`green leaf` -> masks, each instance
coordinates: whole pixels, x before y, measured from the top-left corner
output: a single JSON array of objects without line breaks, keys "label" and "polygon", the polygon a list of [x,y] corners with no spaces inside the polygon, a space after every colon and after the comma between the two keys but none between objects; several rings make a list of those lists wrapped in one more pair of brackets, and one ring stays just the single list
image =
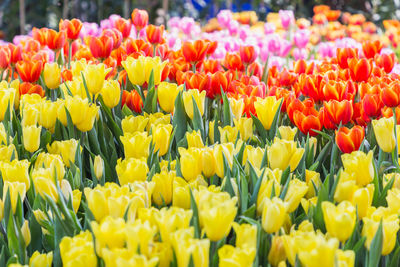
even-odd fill
[{"label": "green leaf", "polygon": [[273,121],[271,125],[271,127],[268,132],[268,140],[271,141],[273,140],[276,135],[276,134],[278,130],[279,123],[281,111],[282,103],[283,103],[283,99],[281,99],[280,102],[279,106],[275,115]]},{"label": "green leaf", "polygon": [[251,115],[252,119],[256,129],[259,134],[261,138],[262,143],[265,144],[265,143],[268,138],[268,134],[264,127],[259,119],[252,114]]},{"label": "green leaf", "polygon": [[200,131],[202,137],[204,137],[204,129],[203,120],[199,109],[195,100],[193,96],[192,95],[193,113],[193,121],[192,119],[193,125],[193,130],[198,131]]},{"label": "green leaf", "polygon": [[221,94],[223,102],[223,126],[231,126],[233,121],[232,118],[232,113],[229,101],[226,95],[221,86]]},{"label": "green leaf", "polygon": [[383,242],[383,230],[382,221],[381,221],[373,239],[370,245],[369,253],[368,258],[368,267],[378,267],[379,265],[380,260],[382,252]]},{"label": "green leaf", "polygon": [[91,95],[90,95],[86,81],[85,77],[82,71],[81,73],[82,79],[85,90],[89,103],[92,103]]},{"label": "green leaf", "polygon": [[189,192],[190,194],[191,208],[193,212],[192,218],[190,224],[190,225],[194,226],[195,232],[195,238],[200,238],[200,226],[199,219],[198,208],[195,200],[191,188]]},{"label": "green leaf", "polygon": [[187,127],[186,115],[182,97],[182,92],[179,92],[179,93],[175,100],[175,109],[173,117],[173,125],[175,129],[175,137],[176,143],[180,143],[178,142],[183,139],[185,135]]}]

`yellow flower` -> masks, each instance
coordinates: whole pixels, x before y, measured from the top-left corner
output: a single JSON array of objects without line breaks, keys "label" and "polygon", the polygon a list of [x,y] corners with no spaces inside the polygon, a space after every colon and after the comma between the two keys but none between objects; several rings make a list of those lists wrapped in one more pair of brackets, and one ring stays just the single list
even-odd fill
[{"label": "yellow flower", "polygon": [[107,201],[105,192],[101,190],[96,190],[97,188],[90,190],[89,188],[85,188],[84,191],[88,205],[89,208],[93,214],[97,222],[99,222],[105,217],[109,214],[108,202]]},{"label": "yellow flower", "polygon": [[10,110],[11,112],[14,106],[14,100],[16,96],[16,90],[12,88],[7,88],[9,89],[0,90],[0,121],[3,121],[4,119],[5,114],[7,110],[7,107],[10,107]]},{"label": "yellow flower", "polygon": [[218,177],[223,178],[224,176],[224,156],[230,168],[232,168],[233,163],[233,159],[234,147],[233,143],[224,143],[226,144],[221,144],[215,145],[213,150],[216,166],[215,164],[216,168],[215,171],[218,176]]},{"label": "yellow flower", "polygon": [[[83,80],[81,75],[79,73],[79,76],[73,77],[73,80],[71,81],[65,81],[62,85],[61,83],[60,88],[63,92],[65,96],[72,94],[72,96],[78,96],[82,98],[83,99],[87,98],[87,94],[84,85]],[[91,95],[89,91],[90,97],[92,97],[92,93]]]},{"label": "yellow flower", "polygon": [[253,264],[256,254],[256,250],[251,248],[239,248],[231,246],[232,245],[224,244],[218,251],[219,263],[219,267],[249,267],[253,266]]},{"label": "yellow flower", "polygon": [[392,117],[388,118],[387,118],[382,117],[384,118],[382,118],[378,120],[373,120],[372,123],[376,139],[380,148],[385,152],[390,153],[393,151],[396,145],[396,139],[394,133],[394,121]]},{"label": "yellow flower", "polygon": [[144,113],[144,117],[148,118],[149,120],[149,121],[146,127],[146,131],[150,132],[150,129],[154,126],[161,124],[170,124],[171,122],[171,114],[164,114],[160,112],[156,112],[158,113],[149,113],[151,114]]},{"label": "yellow flower", "polygon": [[175,177],[173,183],[173,191],[172,204],[174,207],[178,207],[186,209],[190,209],[190,198],[189,185],[183,178],[179,177]]},{"label": "yellow flower", "polygon": [[35,152],[39,148],[40,144],[40,136],[42,127],[40,126],[38,127],[34,125],[30,126],[24,126],[22,130],[23,130],[23,142],[25,150],[26,150],[31,153]]},{"label": "yellow flower", "polygon": [[[61,156],[64,163],[67,167],[70,167],[70,163],[75,163],[75,157],[78,146],[78,141],[74,139],[69,139],[71,140],[58,141],[54,141],[50,146],[48,143],[47,148],[48,152],[52,154],[57,154]],[[82,150],[82,147],[79,146],[79,149]]]},{"label": "yellow flower", "polygon": [[180,165],[181,171],[183,178],[187,181],[191,181],[197,178],[198,175],[201,175],[202,169],[200,154],[200,149],[196,148],[191,148],[186,150],[182,148],[178,148],[180,156],[181,154],[180,161]]},{"label": "yellow flower", "polygon": [[375,188],[373,184],[370,184],[366,186],[367,187],[357,189],[353,194],[352,197],[351,201],[357,208],[358,218],[362,218],[367,215],[367,211],[371,206]]},{"label": "yellow flower", "polygon": [[262,225],[263,229],[268,233],[274,233],[278,231],[282,226],[285,220],[286,214],[286,210],[285,206],[283,202],[280,198],[274,197],[271,201],[267,196],[263,202],[262,223]]},{"label": "yellow flower", "polygon": [[195,228],[191,227],[190,228],[180,229],[176,230],[175,232],[171,234],[171,241],[176,257],[177,265],[180,266],[189,266],[190,259],[192,252],[191,244],[194,236],[194,229]]},{"label": "yellow flower", "polygon": [[21,232],[24,240],[25,246],[26,247],[30,244],[31,240],[31,233],[29,227],[29,221],[27,220],[25,220],[21,228]]},{"label": "yellow flower", "polygon": [[89,131],[93,128],[94,122],[97,116],[99,111],[99,107],[97,105],[89,103],[87,98],[82,99],[78,96],[71,97],[67,95],[65,105],[69,112],[73,123],[81,132],[85,132]]},{"label": "yellow flower", "polygon": [[59,65],[55,62],[53,63],[46,63],[43,71],[44,81],[46,85],[49,89],[55,89],[59,87],[61,80],[61,70]]},{"label": "yellow flower", "polygon": [[241,118],[245,107],[244,102],[242,98],[238,99],[238,100],[233,98],[229,98],[230,108],[231,106],[232,113],[235,119],[238,120]]},{"label": "yellow flower", "polygon": [[320,173],[314,171],[308,170],[306,170],[305,173],[305,179],[308,186],[308,190],[306,196],[308,198],[314,197],[316,195],[315,188],[317,189],[319,188],[321,184]]},{"label": "yellow flower", "polygon": [[100,155],[96,155],[98,156],[95,156],[93,168],[94,168],[94,173],[96,177],[97,180],[100,180],[102,178],[104,171],[104,162],[101,156]]},{"label": "yellow flower", "polygon": [[149,170],[146,159],[144,158],[129,158],[124,160],[118,159],[116,167],[116,171],[118,176],[119,184],[123,185],[134,182],[135,181],[145,181],[147,177]]},{"label": "yellow flower", "polygon": [[215,142],[214,138],[215,139],[214,131],[215,121],[213,120],[211,121],[209,121],[209,131],[208,136],[211,143],[212,144],[216,143]]},{"label": "yellow flower", "polygon": [[369,250],[372,241],[379,227],[380,222],[382,218],[383,239],[382,246],[382,255],[385,256],[389,254],[394,248],[396,244],[396,239],[399,228],[399,220],[398,215],[394,214],[389,216],[381,218],[375,218],[371,216],[373,218],[365,217],[363,218],[364,226],[363,225],[362,235],[366,237],[365,247]]},{"label": "yellow flower", "polygon": [[149,136],[148,136],[147,132],[137,132],[133,134],[128,133],[123,136],[119,137],[124,147],[125,158],[129,158],[131,157],[136,158],[143,158],[141,157],[147,158],[149,155],[150,143],[153,137]]},{"label": "yellow flower", "polygon": [[277,100],[275,96],[269,96],[263,99],[261,98],[257,98],[256,102],[254,102],[254,107],[257,114],[258,119],[259,119],[266,130],[270,129],[274,118],[276,114],[281,103],[282,99],[278,99]]},{"label": "yellow flower", "polygon": [[193,97],[200,112],[201,116],[203,116],[204,112],[205,99],[206,95],[206,91],[199,92],[199,90],[197,89],[189,89],[191,90],[184,91],[183,94],[183,98],[184,106],[186,113],[190,119],[193,119],[194,114],[193,107]]},{"label": "yellow flower", "polygon": [[343,201],[337,206],[330,202],[324,201],[322,204],[322,208],[325,225],[327,230],[330,235],[339,239],[343,244],[349,238],[353,231],[356,221],[356,210],[354,206],[348,201]]},{"label": "yellow flower", "polygon": [[334,266],[335,262],[335,254],[338,247],[338,243],[337,239],[333,238],[327,240],[320,234],[308,233],[297,239],[297,246],[300,246],[298,255],[301,262],[303,266],[310,267],[318,267],[322,264],[325,266]]},{"label": "yellow flower", "polygon": [[251,225],[246,223],[240,224],[239,224],[235,222],[232,224],[236,234],[236,247],[245,248],[247,247],[256,249],[257,245],[257,226],[255,225]]},{"label": "yellow flower", "polygon": [[233,143],[236,141],[239,132],[237,127],[227,126],[223,127],[218,127],[220,133],[220,137],[221,143]]},{"label": "yellow flower", "polygon": [[234,119],[234,123],[237,128],[238,128],[240,133],[240,137],[243,141],[247,141],[249,139],[253,136],[253,122],[252,118],[246,118],[245,117],[238,119]]},{"label": "yellow flower", "polygon": [[22,110],[22,117],[21,126],[26,126],[35,125],[38,123],[39,117],[39,111],[38,106],[34,105],[26,105]]},{"label": "yellow flower", "polygon": [[109,216],[102,220],[100,224],[95,221],[92,222],[91,225],[95,239],[95,243],[96,251],[99,256],[102,256],[102,252],[103,248],[113,249],[124,248],[126,240],[125,227],[125,223],[124,219],[120,218],[113,218]]},{"label": "yellow flower", "polygon": [[17,161],[19,160],[13,160],[13,161],[9,163],[5,162],[0,162],[0,169],[3,181],[16,182],[24,183],[25,185],[26,190],[28,190],[30,186],[30,181],[29,177],[28,170],[30,163],[26,160]]},{"label": "yellow flower", "polygon": [[[394,180],[393,187],[391,188],[395,188],[400,189],[400,173],[388,173],[383,175],[383,187],[385,187],[390,181],[392,179]],[[400,129],[399,132],[398,130],[399,134],[400,134]],[[398,139],[399,141],[400,139],[400,138]]]},{"label": "yellow flower", "polygon": [[56,203],[58,200],[58,193],[55,185],[54,182],[46,177],[39,177],[41,176],[34,178],[33,181],[35,187],[36,193],[37,191],[44,200],[45,198],[45,196],[47,196],[54,200]]},{"label": "yellow flower", "polygon": [[179,91],[183,91],[183,85],[178,86],[178,85],[174,83],[162,82],[158,85],[157,89],[157,93],[158,99],[159,104],[162,109],[163,110],[168,113],[172,113],[174,110],[174,106],[175,100],[179,93]]},{"label": "yellow flower", "polygon": [[[282,170],[276,169],[273,171],[268,168],[267,168],[264,176],[258,179],[262,179],[260,188],[257,197],[257,214],[262,215],[264,202],[266,198],[270,198],[273,190],[275,191],[275,196],[279,196],[281,188],[280,182],[280,178],[282,174]],[[275,177],[280,177],[278,178]]]},{"label": "yellow flower", "polygon": [[94,248],[92,235],[89,231],[85,231],[73,237],[65,237],[61,240],[60,245],[60,252],[63,266],[68,267],[97,267],[97,257]]},{"label": "yellow flower", "polygon": [[64,178],[65,172],[64,164],[60,155],[46,153],[42,152],[37,157],[35,164],[35,169],[46,168],[46,169],[50,169],[51,174],[51,178],[55,172],[57,176],[57,180],[60,181]]},{"label": "yellow flower", "polygon": [[72,199],[73,197],[72,202],[73,208],[75,213],[77,212],[80,206],[81,199],[82,195],[82,192],[78,189],[76,189],[72,191]]},{"label": "yellow flower", "polygon": [[18,182],[14,182],[4,181],[3,196],[3,202],[5,201],[7,194],[8,190],[9,191],[10,197],[11,206],[14,214],[16,211],[17,203],[19,197],[21,200],[21,204],[24,201],[26,193],[26,187],[24,183]]},{"label": "yellow flower", "polygon": [[149,120],[150,119],[143,116],[135,116],[131,115],[124,118],[121,122],[122,129],[124,134],[129,133],[133,134],[133,133],[137,132],[141,132],[145,131],[147,125],[148,125]]},{"label": "yellow flower", "polygon": [[172,233],[179,229],[185,229],[189,228],[191,217],[192,219],[192,210],[185,210],[181,208],[173,207],[168,208],[164,207],[160,211],[155,217],[160,233],[163,242],[170,243],[171,241]]},{"label": "yellow flower", "polygon": [[191,242],[190,249],[192,252],[192,254],[194,266],[203,267],[208,267],[209,265],[209,258],[210,244],[210,240],[206,239],[192,239]]},{"label": "yellow flower", "polygon": [[345,171],[355,178],[356,182],[359,186],[364,186],[368,184],[373,180],[374,176],[374,169],[372,161],[373,159],[373,152],[369,150],[368,155],[361,151],[354,151],[350,154],[342,154],[342,160]]},{"label": "yellow flower", "polygon": [[278,264],[286,259],[285,249],[284,249],[282,237],[277,235],[272,236],[271,247],[268,254],[268,262],[273,266],[278,266]]},{"label": "yellow flower", "polygon": [[164,204],[164,205],[168,205],[172,202],[173,186],[173,182],[176,175],[174,171],[167,172],[163,171],[161,173],[157,173],[152,177],[152,181],[155,183],[155,187],[152,196],[153,201],[156,205],[160,206]]},{"label": "yellow flower", "polygon": [[289,141],[293,141],[295,136],[297,132],[297,128],[295,127],[293,128],[289,126],[280,126],[278,129],[279,133],[281,137],[281,139],[287,140]]},{"label": "yellow flower", "polygon": [[292,179],[289,183],[289,187],[287,193],[286,193],[284,201],[287,208],[287,212],[290,213],[296,210],[301,200],[307,192],[308,191],[308,187],[306,183],[296,178],[297,179]]},{"label": "yellow flower", "polygon": [[29,260],[29,266],[36,267],[51,267],[52,265],[53,257],[53,253],[52,251],[46,254],[47,253],[40,254],[39,251],[35,251]]},{"label": "yellow flower", "polygon": [[278,169],[284,170],[289,166],[292,173],[297,167],[304,153],[304,148],[297,148],[296,142],[292,141],[283,140],[275,137],[274,143],[269,147],[267,151],[269,164],[271,169],[280,168]]},{"label": "yellow flower", "polygon": [[213,149],[209,147],[205,147],[203,148],[202,148],[200,153],[201,157],[201,167],[203,175],[208,178],[209,177],[213,176],[215,174],[216,166],[215,160],[213,152]]},{"label": "yellow flower", "polygon": [[74,78],[77,77],[81,77],[81,71],[82,73],[85,69],[87,65],[87,62],[85,58],[81,58],[83,59],[72,61],[71,64],[71,71]]},{"label": "yellow flower", "polygon": [[388,204],[388,209],[392,211],[393,213],[397,213],[398,210],[400,210],[400,190],[396,188],[391,188],[387,193],[386,199]]},{"label": "yellow flower", "polygon": [[348,250],[344,251],[339,249],[336,252],[336,262],[338,267],[354,267],[355,261],[355,254],[353,250]]},{"label": "yellow flower", "polygon": [[86,65],[86,67],[83,72],[88,90],[91,94],[95,95],[97,94],[102,90],[104,81],[107,74],[111,69],[112,68],[106,68],[104,64],[100,63],[101,64],[90,64]]},{"label": "yellow flower", "polygon": [[118,105],[118,104],[120,100],[121,91],[119,83],[117,80],[106,80],[101,90],[101,94],[105,105],[110,108],[113,108]]},{"label": "yellow flower", "polygon": [[243,155],[243,165],[245,165],[247,161],[251,164],[254,168],[259,169],[261,168],[262,159],[263,159],[265,151],[265,149],[258,147],[255,148],[249,145],[248,144],[245,148]]},{"label": "yellow flower", "polygon": [[171,124],[166,124],[168,125],[163,124],[159,124],[152,127],[152,142],[155,144],[154,151],[155,154],[158,150],[158,155],[161,156],[165,155],[168,151],[170,143],[170,139],[173,127]]},{"label": "yellow flower", "polygon": [[[57,118],[57,114],[58,106],[56,102],[52,102],[49,100],[45,101],[42,101],[40,107],[39,119],[38,124],[49,130],[53,129],[55,126]],[[82,114],[79,115],[82,116]]]},{"label": "yellow flower", "polygon": [[17,152],[14,144],[9,144],[11,145],[0,145],[0,162],[4,161],[5,162],[10,162],[13,158],[14,156],[14,159],[18,159],[18,154]]},{"label": "yellow flower", "polygon": [[190,133],[191,132],[186,132],[186,137],[188,145],[188,148],[194,147],[197,148],[203,148],[204,146],[202,139],[202,137],[200,131],[194,131],[194,130]]},{"label": "yellow flower", "polygon": [[162,71],[167,63],[168,62],[161,62],[161,59],[158,57],[153,57],[155,58],[149,57],[140,56],[136,59],[132,57],[127,57],[127,60],[120,62],[126,71],[128,75],[128,77],[132,84],[141,86],[146,82],[148,83],[150,78],[151,72],[153,70],[154,80],[154,84],[156,85],[160,84]]}]

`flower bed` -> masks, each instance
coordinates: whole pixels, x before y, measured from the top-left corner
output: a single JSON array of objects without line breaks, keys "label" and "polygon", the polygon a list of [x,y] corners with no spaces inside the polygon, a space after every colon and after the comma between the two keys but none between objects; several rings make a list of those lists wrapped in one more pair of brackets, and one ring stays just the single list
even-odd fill
[{"label": "flower bed", "polygon": [[326,6],[315,6],[312,22],[303,18],[295,19],[291,10],[268,15],[267,22],[260,22],[254,12],[235,14],[224,10],[202,27],[191,18],[170,18],[167,27],[149,25],[146,11],[134,9],[130,20],[114,15],[99,25],[73,19],[60,21],[58,30],[32,28],[31,36],[16,36],[13,43],[0,43],[0,174],[0,220],[0,266],[179,266],[398,266],[400,257],[399,230],[400,169],[398,153],[400,125],[400,77],[395,51],[399,38],[400,21],[384,21],[383,31],[362,16],[331,10]]}]

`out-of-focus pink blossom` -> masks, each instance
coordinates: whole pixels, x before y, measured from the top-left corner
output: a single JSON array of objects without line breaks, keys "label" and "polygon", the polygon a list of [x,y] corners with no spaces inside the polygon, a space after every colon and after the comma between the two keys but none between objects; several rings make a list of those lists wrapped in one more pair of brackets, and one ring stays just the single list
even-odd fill
[{"label": "out-of-focus pink blossom", "polygon": [[279,15],[281,22],[283,28],[288,29],[294,21],[294,15],[293,11],[289,10],[280,10],[279,13]]},{"label": "out-of-focus pink blossom", "polygon": [[280,43],[281,37],[277,34],[272,34],[267,37],[268,46],[268,51],[274,53],[279,52],[280,48]]},{"label": "out-of-focus pink blossom", "polygon": [[298,30],[294,35],[294,41],[295,45],[299,48],[305,48],[307,44],[309,41],[310,36],[310,32],[307,30]]},{"label": "out-of-focus pink blossom", "polygon": [[168,28],[172,29],[170,28],[179,28],[180,26],[180,20],[182,20],[178,17],[173,17],[169,19],[167,23],[168,27]]},{"label": "out-of-focus pink blossom", "polygon": [[95,23],[83,22],[82,28],[79,36],[82,38],[86,36],[99,36],[101,32],[101,31],[99,28],[98,24]]},{"label": "out-of-focus pink blossom", "polygon": [[264,24],[264,32],[266,35],[271,34],[275,32],[276,28],[275,24],[271,23],[268,23],[268,22]]},{"label": "out-of-focus pink blossom", "polygon": [[239,38],[243,40],[244,41],[249,35],[250,29],[249,25],[245,25],[239,28]]},{"label": "out-of-focus pink blossom", "polygon": [[336,55],[336,51],[335,47],[333,43],[325,42],[323,42],[319,44],[318,49],[318,53],[319,53],[321,57],[335,57]]},{"label": "out-of-focus pink blossom", "polygon": [[232,19],[228,25],[228,30],[230,34],[231,35],[235,35],[237,34],[239,30],[239,26],[240,26],[238,21],[234,20],[233,21]]},{"label": "out-of-focus pink blossom", "polygon": [[222,27],[227,28],[229,24],[233,19],[233,15],[231,11],[229,10],[222,10],[217,14],[217,18],[218,22]]},{"label": "out-of-focus pink blossom", "polygon": [[268,46],[265,45],[261,47],[260,52],[260,58],[262,62],[266,62],[270,54],[269,49],[268,51]]},{"label": "out-of-focus pink blossom", "polygon": [[308,50],[304,49],[295,48],[293,51],[293,56],[296,61],[302,59],[306,59],[307,55],[307,51]]},{"label": "out-of-focus pink blossom", "polygon": [[290,41],[283,39],[281,39],[280,45],[279,56],[284,57],[286,57],[289,53],[292,47],[292,45]]},{"label": "out-of-focus pink blossom", "polygon": [[268,64],[268,68],[271,68],[275,66],[279,69],[281,69],[285,62],[285,59],[281,57],[273,56],[272,55],[269,59]]}]

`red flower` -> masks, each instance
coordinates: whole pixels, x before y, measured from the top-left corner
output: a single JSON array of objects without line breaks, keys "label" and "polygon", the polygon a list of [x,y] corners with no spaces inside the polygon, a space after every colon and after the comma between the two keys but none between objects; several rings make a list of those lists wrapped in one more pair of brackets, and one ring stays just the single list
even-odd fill
[{"label": "red flower", "polygon": [[10,60],[11,64],[15,64],[16,63],[22,59],[22,48],[13,44],[9,43],[8,46],[8,47],[10,50]]},{"label": "red flower", "polygon": [[383,106],[383,104],[378,94],[366,94],[362,100],[362,104],[365,115],[371,118],[375,117],[379,117],[381,114],[381,109]]},{"label": "red flower", "polygon": [[70,20],[66,19],[66,20],[61,19],[59,23],[59,31],[66,30],[67,34],[67,38],[71,40],[74,40],[78,38],[82,27],[82,22],[78,19],[74,19]]},{"label": "red flower", "polygon": [[22,81],[34,83],[35,82],[39,79],[42,69],[43,66],[41,61],[37,61],[31,60],[29,61],[21,61],[17,62],[16,67],[16,69]]},{"label": "red flower", "polygon": [[395,81],[388,85],[383,87],[383,88],[380,95],[383,103],[385,105],[388,107],[397,107],[400,103],[400,83],[397,81]]},{"label": "red flower", "polygon": [[346,127],[342,127],[337,131],[336,132],[335,140],[337,145],[343,154],[344,153],[350,153],[359,149],[365,135],[364,128],[361,128],[363,127],[357,125],[350,129]]},{"label": "red flower", "polygon": [[92,37],[90,38],[89,47],[91,52],[93,56],[97,58],[101,58],[105,59],[105,58],[109,57],[113,49],[113,40],[112,38],[108,36],[103,35],[99,37]]},{"label": "red flower", "polygon": [[205,40],[208,44],[207,55],[212,55],[215,51],[217,49],[218,43],[217,41],[213,41]]},{"label": "red flower", "polygon": [[135,8],[131,15],[132,22],[136,29],[136,30],[140,30],[146,26],[148,22],[148,14],[146,10],[142,10],[138,9]]},{"label": "red flower", "polygon": [[375,62],[377,66],[384,69],[386,73],[390,73],[392,70],[396,61],[396,57],[394,53],[390,53],[392,54],[388,54],[376,55],[375,58]]},{"label": "red flower", "polygon": [[358,58],[358,50],[355,48],[337,48],[337,62],[339,66],[343,69],[347,68],[348,66],[348,59],[357,58]]},{"label": "red flower", "polygon": [[235,70],[242,71],[244,70],[244,66],[240,57],[238,54],[227,53],[225,57],[223,65],[228,69],[231,70]]},{"label": "red flower", "polygon": [[363,81],[367,81],[371,74],[372,69],[372,65],[366,58],[358,59],[354,58],[349,60],[348,64],[350,71],[351,76],[354,81],[359,82]]},{"label": "red flower", "polygon": [[137,113],[141,113],[142,108],[143,106],[143,102],[140,96],[136,90],[133,90],[129,92],[125,90],[123,90],[122,94],[121,107],[122,107],[125,105],[129,108]]},{"label": "red flower", "polygon": [[[6,46],[0,46],[0,70],[2,70],[7,69],[10,64],[10,59],[11,55],[10,49]],[[2,78],[1,76],[0,78]]]},{"label": "red flower", "polygon": [[147,40],[152,44],[160,44],[164,42],[163,35],[164,29],[164,25],[159,26],[149,25],[146,28],[146,32]]},{"label": "red flower", "polygon": [[37,84],[33,84],[28,82],[24,82],[19,85],[19,95],[21,96],[27,94],[37,94],[41,96],[42,97],[44,97],[45,93],[45,92],[41,86]]},{"label": "red flower", "polygon": [[257,56],[254,46],[240,46],[239,50],[239,54],[241,59],[243,63],[247,65],[252,63],[256,60]]},{"label": "red flower", "polygon": [[362,44],[363,54],[364,52],[365,57],[370,58],[374,58],[375,55],[380,53],[381,50],[383,45],[379,40],[374,40],[376,41],[367,41]]},{"label": "red flower", "polygon": [[102,36],[106,36],[111,37],[113,41],[112,48],[112,49],[116,49],[117,48],[121,45],[123,37],[121,32],[118,30],[114,28],[112,29],[107,29],[103,30],[101,37]]},{"label": "red flower", "polygon": [[144,56],[149,56],[153,53],[151,45],[147,42],[143,40],[139,39],[135,40],[131,38],[128,38],[124,43],[126,51],[127,54],[129,55],[135,52],[142,52],[146,55]]},{"label": "red flower", "polygon": [[318,133],[312,130],[316,130],[320,131],[322,128],[322,124],[318,116],[318,112],[314,109],[315,113],[313,111],[312,113],[307,115],[302,112],[297,110],[294,112],[294,116],[293,119],[295,124],[299,129],[301,132],[307,135],[308,133],[310,136],[314,136],[318,135]]},{"label": "red flower", "polygon": [[339,101],[333,100],[328,101],[330,102],[324,102],[324,108],[326,112],[326,114],[333,124],[338,125],[341,123],[344,125],[350,122],[352,118],[353,112],[353,108],[352,103],[348,100]]},{"label": "red flower", "polygon": [[67,34],[66,31],[64,31],[56,32],[56,31],[51,29],[47,29],[46,34],[46,43],[49,48],[53,50],[58,50],[64,47],[67,38]]},{"label": "red flower", "polygon": [[183,56],[187,62],[189,62],[193,64],[204,60],[205,57],[208,49],[209,44],[206,42],[202,40],[197,40],[192,43],[193,42],[184,42],[182,46],[182,52]]},{"label": "red flower", "polygon": [[127,20],[123,18],[119,18],[115,21],[114,25],[117,30],[121,32],[123,38],[127,38],[130,34],[132,25],[129,19]]},{"label": "red flower", "polygon": [[34,39],[35,40],[39,42],[41,46],[43,46],[47,45],[46,37],[47,33],[47,28],[37,29],[39,28],[33,27],[32,32],[32,36]]}]

